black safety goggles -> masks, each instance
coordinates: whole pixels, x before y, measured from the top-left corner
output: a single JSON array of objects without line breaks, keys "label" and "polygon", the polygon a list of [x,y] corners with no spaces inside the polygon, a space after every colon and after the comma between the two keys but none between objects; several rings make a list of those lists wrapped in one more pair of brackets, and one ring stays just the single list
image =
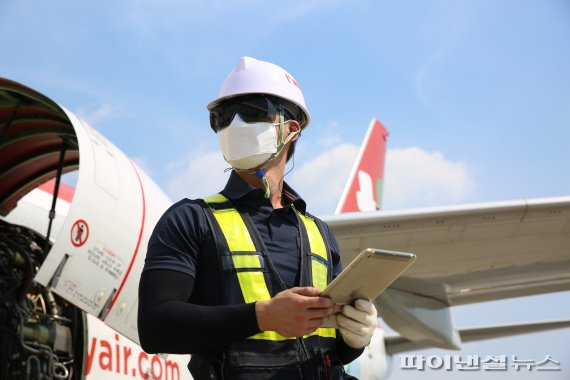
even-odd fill
[{"label": "black safety goggles", "polygon": [[211,127],[216,133],[230,124],[234,118],[236,114],[240,114],[241,119],[247,123],[262,122],[267,122],[274,123],[276,115],[282,110],[286,120],[295,119],[285,107],[274,100],[268,97],[256,95],[257,96],[249,96],[226,100],[221,104],[213,108],[210,112],[210,123]]}]

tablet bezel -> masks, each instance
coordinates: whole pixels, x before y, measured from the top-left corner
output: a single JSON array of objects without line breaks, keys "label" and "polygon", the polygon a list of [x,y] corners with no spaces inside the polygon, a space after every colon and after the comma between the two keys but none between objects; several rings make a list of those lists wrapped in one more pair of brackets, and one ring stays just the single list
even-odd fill
[{"label": "tablet bezel", "polygon": [[[330,298],[336,303],[340,305],[345,304],[351,304],[356,298],[365,298],[372,302],[376,298],[410,267],[416,259],[416,255],[412,253],[370,248],[364,249],[323,291],[321,296]],[[358,294],[354,294],[354,285],[349,283],[345,283],[346,279],[355,275],[354,271],[357,273],[364,271],[370,272],[369,264],[378,267],[378,272],[384,276],[377,282],[370,282],[366,290]],[[381,266],[383,259],[389,260],[392,264],[391,270]],[[398,264],[394,269],[393,265],[394,263]]]}]

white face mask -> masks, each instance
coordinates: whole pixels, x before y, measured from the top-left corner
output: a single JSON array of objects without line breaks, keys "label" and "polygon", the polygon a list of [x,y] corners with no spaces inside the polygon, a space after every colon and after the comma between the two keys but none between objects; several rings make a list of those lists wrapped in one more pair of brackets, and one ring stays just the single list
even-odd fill
[{"label": "white face mask", "polygon": [[262,164],[278,151],[276,127],[273,123],[265,122],[245,123],[237,113],[229,126],[219,131],[218,136],[220,148],[225,159],[233,168],[245,170],[254,168]]}]

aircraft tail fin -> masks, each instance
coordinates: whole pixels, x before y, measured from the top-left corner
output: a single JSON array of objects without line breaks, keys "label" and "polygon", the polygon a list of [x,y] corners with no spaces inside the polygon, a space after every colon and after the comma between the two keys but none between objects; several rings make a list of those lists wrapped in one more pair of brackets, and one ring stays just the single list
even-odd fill
[{"label": "aircraft tail fin", "polygon": [[384,166],[386,151],[386,143],[388,135],[388,131],[378,119],[372,119],[366,134],[357,158],[336,209],[335,214],[350,212],[371,211],[380,209],[382,197]]}]

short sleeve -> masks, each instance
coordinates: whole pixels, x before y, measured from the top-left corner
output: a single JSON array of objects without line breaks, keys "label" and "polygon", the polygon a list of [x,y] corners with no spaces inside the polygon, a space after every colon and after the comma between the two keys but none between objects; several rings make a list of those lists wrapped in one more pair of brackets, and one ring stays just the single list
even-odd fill
[{"label": "short sleeve", "polygon": [[189,275],[195,278],[199,260],[200,248],[205,236],[208,232],[206,227],[207,223],[206,217],[201,205],[196,201],[184,199],[170,207],[161,217],[155,227],[150,237],[143,271],[159,269],[175,270]]}]

